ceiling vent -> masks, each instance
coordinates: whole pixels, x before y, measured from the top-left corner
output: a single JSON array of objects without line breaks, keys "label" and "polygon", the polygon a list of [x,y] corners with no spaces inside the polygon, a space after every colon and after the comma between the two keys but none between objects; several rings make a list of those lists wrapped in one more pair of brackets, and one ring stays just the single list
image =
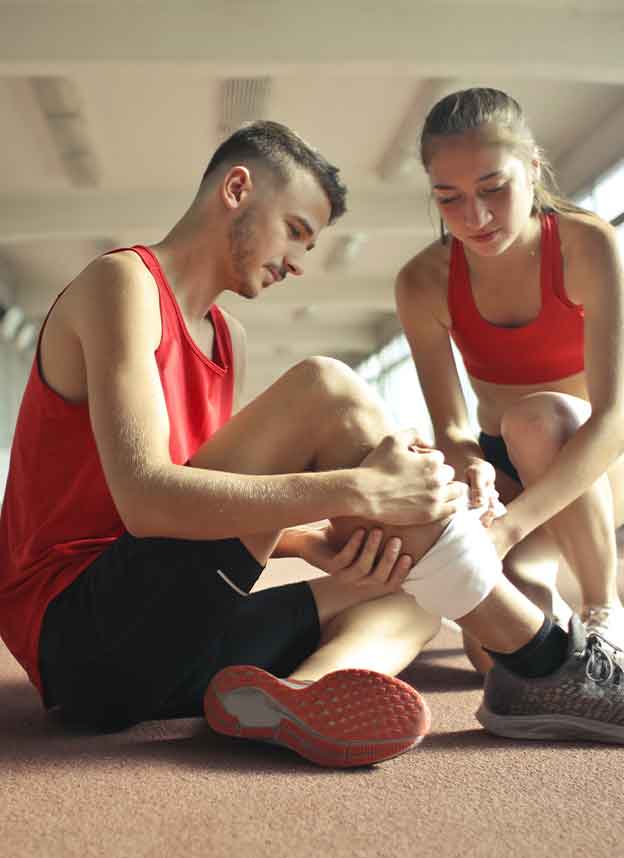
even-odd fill
[{"label": "ceiling vent", "polygon": [[271,79],[266,77],[258,78],[233,78],[222,81],[221,89],[220,117],[218,131],[220,137],[225,138],[229,136],[245,122],[267,118],[268,106],[271,89]]},{"label": "ceiling vent", "polygon": [[325,270],[329,272],[338,273],[348,270],[359,254],[368,239],[368,235],[361,233],[355,233],[336,238],[325,262]]},{"label": "ceiling vent", "polygon": [[86,122],[76,87],[70,80],[58,77],[37,77],[30,79],[33,93],[46,121],[53,141],[67,175],[73,185],[80,187],[92,187],[98,184],[99,172],[95,156],[90,143]]},{"label": "ceiling vent", "polygon": [[404,116],[400,127],[382,157],[377,167],[377,173],[382,180],[388,182],[401,181],[415,172],[419,166],[418,141],[426,115],[437,101],[457,88],[456,81],[449,79],[425,79],[419,83],[409,108]]}]

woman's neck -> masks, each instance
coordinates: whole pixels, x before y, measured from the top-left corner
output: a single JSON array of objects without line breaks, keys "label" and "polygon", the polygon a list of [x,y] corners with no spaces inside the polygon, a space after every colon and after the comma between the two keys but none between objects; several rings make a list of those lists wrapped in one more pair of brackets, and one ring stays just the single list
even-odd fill
[{"label": "woman's neck", "polygon": [[512,270],[517,271],[527,267],[532,267],[535,259],[539,259],[541,239],[541,218],[536,215],[529,218],[525,227],[508,248],[498,255],[494,256],[482,256],[467,248],[464,244],[464,250],[471,273],[481,278],[500,276],[501,272]]}]

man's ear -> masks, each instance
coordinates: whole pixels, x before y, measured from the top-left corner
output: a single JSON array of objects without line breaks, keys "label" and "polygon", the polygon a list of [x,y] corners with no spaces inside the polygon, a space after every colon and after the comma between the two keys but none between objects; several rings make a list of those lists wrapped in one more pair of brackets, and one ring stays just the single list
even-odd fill
[{"label": "man's ear", "polygon": [[221,197],[227,208],[233,210],[239,208],[244,202],[249,195],[253,188],[253,183],[249,169],[241,165],[237,165],[228,170],[223,179],[221,186]]}]

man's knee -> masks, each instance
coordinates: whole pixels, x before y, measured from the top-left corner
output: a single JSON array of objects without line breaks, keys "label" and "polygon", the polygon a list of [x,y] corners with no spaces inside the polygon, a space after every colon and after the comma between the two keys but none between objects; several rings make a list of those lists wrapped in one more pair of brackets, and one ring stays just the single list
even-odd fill
[{"label": "man's knee", "polygon": [[521,474],[530,476],[534,473],[539,473],[553,460],[563,446],[578,430],[584,421],[577,406],[572,404],[572,398],[554,393],[540,393],[524,397],[506,410],[501,423],[501,432],[512,461]]},{"label": "man's knee", "polygon": [[288,371],[292,376],[295,387],[307,399],[314,396],[320,408],[331,406],[332,411],[328,413],[319,412],[319,416],[323,419],[349,414],[353,407],[362,408],[381,408],[381,402],[377,400],[373,390],[348,366],[340,360],[324,356],[314,356],[303,359]]}]

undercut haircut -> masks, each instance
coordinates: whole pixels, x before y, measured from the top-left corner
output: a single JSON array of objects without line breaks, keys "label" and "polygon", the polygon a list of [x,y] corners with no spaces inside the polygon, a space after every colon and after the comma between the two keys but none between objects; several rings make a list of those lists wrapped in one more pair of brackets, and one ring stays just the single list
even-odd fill
[{"label": "undercut haircut", "polygon": [[327,197],[330,204],[331,212],[329,222],[332,223],[346,212],[346,187],[339,177],[339,169],[328,161],[316,150],[311,147],[297,134],[287,127],[277,122],[263,120],[244,124],[219,146],[212,157],[203,175],[201,185],[205,183],[218,168],[224,164],[231,166],[256,162],[265,165],[281,185],[287,184],[295,168],[304,169],[314,176]]}]

